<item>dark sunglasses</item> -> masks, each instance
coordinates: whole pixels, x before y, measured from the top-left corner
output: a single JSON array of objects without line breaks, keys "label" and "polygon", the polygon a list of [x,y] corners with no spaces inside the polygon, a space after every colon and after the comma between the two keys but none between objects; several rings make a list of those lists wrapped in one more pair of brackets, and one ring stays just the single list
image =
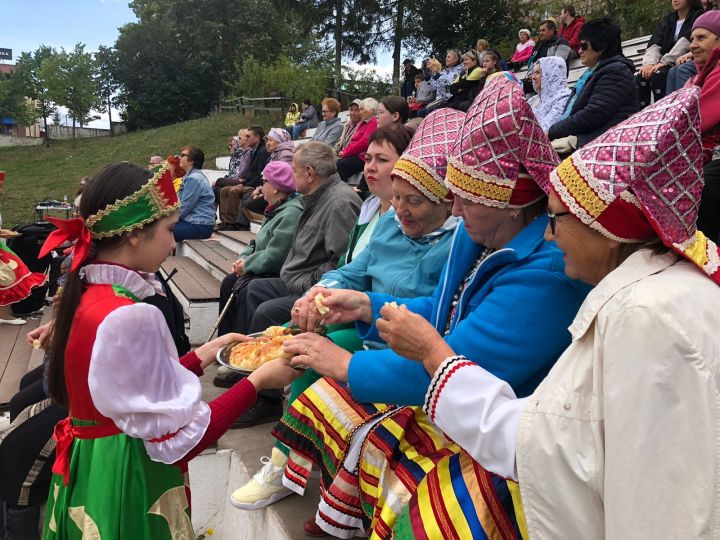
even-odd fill
[{"label": "dark sunglasses", "polygon": [[189,158],[192,157],[188,154],[186,153],[181,153],[180,152],[179,157],[184,157]]},{"label": "dark sunglasses", "polygon": [[570,212],[566,211],[563,212],[553,213],[548,209],[547,214],[549,219],[549,223],[552,235],[555,235],[556,225],[558,217],[561,217],[566,215],[570,215]]},{"label": "dark sunglasses", "polygon": [[587,41],[581,41],[579,45],[579,48],[582,50],[587,50],[590,48],[591,44]]}]

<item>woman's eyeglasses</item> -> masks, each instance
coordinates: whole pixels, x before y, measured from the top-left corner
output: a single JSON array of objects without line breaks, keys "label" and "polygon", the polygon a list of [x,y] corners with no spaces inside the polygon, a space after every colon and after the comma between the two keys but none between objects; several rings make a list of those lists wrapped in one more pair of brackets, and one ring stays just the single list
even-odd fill
[{"label": "woman's eyeglasses", "polygon": [[562,212],[554,213],[549,210],[548,209],[547,213],[549,220],[550,227],[552,235],[555,235],[556,225],[558,217],[561,217],[566,215],[570,215],[570,212],[566,211]]},{"label": "woman's eyeglasses", "polygon": [[192,157],[188,154],[186,153],[181,153],[180,152],[179,157],[184,157],[189,158]]},{"label": "woman's eyeglasses", "polygon": [[587,50],[589,49],[591,45],[590,42],[586,41],[580,41],[579,48],[582,50]]}]

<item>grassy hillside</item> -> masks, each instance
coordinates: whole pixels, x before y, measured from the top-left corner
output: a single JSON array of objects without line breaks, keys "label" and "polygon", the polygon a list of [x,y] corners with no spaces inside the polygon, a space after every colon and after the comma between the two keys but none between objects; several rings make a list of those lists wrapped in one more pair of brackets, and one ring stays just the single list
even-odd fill
[{"label": "grassy hillside", "polygon": [[76,191],[79,180],[84,176],[93,174],[106,165],[118,161],[130,161],[139,165],[146,165],[151,154],[165,156],[179,152],[184,145],[195,144],[205,152],[206,168],[214,168],[214,157],[228,155],[226,138],[236,134],[238,129],[253,124],[262,124],[266,129],[273,125],[282,125],[279,120],[263,116],[255,118],[249,116],[231,113],[226,113],[155,129],[126,134],[112,138],[77,139],[75,147],[71,141],[52,141],[49,149],[42,146],[0,148],[0,170],[7,172],[4,190],[0,195],[0,208],[4,227],[32,221],[34,217],[34,208],[37,202],[50,197],[61,200],[66,193],[71,201]]}]

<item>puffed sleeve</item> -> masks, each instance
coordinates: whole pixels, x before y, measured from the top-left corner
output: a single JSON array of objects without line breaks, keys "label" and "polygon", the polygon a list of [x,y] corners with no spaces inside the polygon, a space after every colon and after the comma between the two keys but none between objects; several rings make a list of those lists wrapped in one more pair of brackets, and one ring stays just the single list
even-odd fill
[{"label": "puffed sleeve", "polygon": [[98,411],[109,418],[127,435],[144,440],[146,449],[152,460],[170,464],[180,460],[202,439],[210,422],[210,408],[201,399],[201,385],[196,375],[180,364],[175,346],[162,314],[155,306],[138,303],[116,309],[99,325],[91,358],[88,381],[91,396]]},{"label": "puffed sleeve", "polygon": [[439,368],[434,375],[428,390],[423,408],[430,419],[472,457],[486,469],[505,478],[517,479],[515,454],[518,426],[527,398],[518,399],[509,384],[462,356],[448,358]]}]

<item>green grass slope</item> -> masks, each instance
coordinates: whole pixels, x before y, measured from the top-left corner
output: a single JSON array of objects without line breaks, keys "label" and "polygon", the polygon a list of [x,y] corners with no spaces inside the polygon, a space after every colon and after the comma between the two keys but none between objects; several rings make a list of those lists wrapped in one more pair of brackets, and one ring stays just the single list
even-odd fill
[{"label": "green grass slope", "polygon": [[205,168],[215,168],[215,157],[228,155],[227,144],[228,137],[236,134],[238,129],[254,124],[264,125],[266,131],[271,125],[283,126],[279,119],[264,116],[254,117],[232,113],[225,113],[154,129],[125,134],[113,138],[107,137],[76,140],[75,146],[71,141],[51,141],[50,149],[43,146],[0,148],[0,169],[6,173],[5,189],[0,194],[0,208],[4,228],[34,220],[34,209],[37,202],[47,198],[62,200],[65,193],[72,202],[79,182],[83,176],[91,176],[107,164],[119,161],[129,161],[145,167],[151,155],[165,156],[179,152],[184,145],[193,144],[200,147],[205,153]]}]

